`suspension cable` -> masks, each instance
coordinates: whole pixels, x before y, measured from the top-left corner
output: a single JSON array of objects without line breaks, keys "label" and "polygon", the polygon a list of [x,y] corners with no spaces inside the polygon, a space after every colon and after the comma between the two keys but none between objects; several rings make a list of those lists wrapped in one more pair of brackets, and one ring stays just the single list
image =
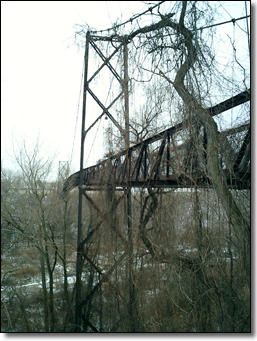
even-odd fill
[{"label": "suspension cable", "polygon": [[152,12],[152,10],[157,7],[161,5],[161,4],[165,2],[166,1],[160,1],[160,2],[153,6],[148,8],[147,10],[139,14],[132,16],[131,18],[124,22],[113,27],[106,29],[102,30],[94,31],[94,33],[100,33],[109,31],[114,30],[120,27],[125,25],[130,22],[130,23],[134,22],[132,21],[149,12],[153,13]]},{"label": "suspension cable", "polygon": [[78,105],[76,119],[75,124],[75,128],[73,140],[72,148],[69,165],[69,169],[71,166],[71,164],[73,156],[75,141],[77,128],[78,118],[80,107],[81,96],[83,80],[84,72],[84,64],[85,62],[83,58],[83,65],[82,70],[81,81],[79,95]]},{"label": "suspension cable", "polygon": [[249,55],[249,59],[250,57],[250,41],[249,26],[248,21],[247,17],[248,19],[247,10],[247,1],[245,1],[245,6],[246,18],[247,16],[246,21],[247,29],[248,43]]}]

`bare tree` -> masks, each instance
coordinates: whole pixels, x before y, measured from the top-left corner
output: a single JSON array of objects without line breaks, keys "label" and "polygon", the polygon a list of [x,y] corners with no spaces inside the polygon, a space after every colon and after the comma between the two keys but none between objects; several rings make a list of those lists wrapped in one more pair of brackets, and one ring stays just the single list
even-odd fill
[{"label": "bare tree", "polygon": [[[17,240],[19,253],[23,253],[21,259],[23,263],[27,263],[28,267],[32,266],[32,262],[37,261],[40,269],[42,290],[42,301],[44,316],[44,331],[54,332],[57,325],[60,324],[60,319],[55,313],[56,305],[54,287],[57,276],[55,272],[56,266],[60,260],[63,267],[63,289],[66,309],[70,308],[69,300],[67,266],[67,254],[71,254],[74,250],[72,244],[72,240],[73,236],[72,231],[71,207],[72,197],[68,198],[62,198],[57,191],[57,184],[53,179],[52,167],[55,156],[43,156],[41,146],[38,139],[32,149],[28,148],[24,140],[17,151],[15,149],[15,160],[17,164],[17,174],[13,179],[6,176],[6,171],[2,170],[2,182],[4,185],[4,189],[2,193],[2,209],[1,213],[2,219],[2,224],[7,225]],[[28,258],[26,249],[30,255],[36,255],[36,257]]]}]

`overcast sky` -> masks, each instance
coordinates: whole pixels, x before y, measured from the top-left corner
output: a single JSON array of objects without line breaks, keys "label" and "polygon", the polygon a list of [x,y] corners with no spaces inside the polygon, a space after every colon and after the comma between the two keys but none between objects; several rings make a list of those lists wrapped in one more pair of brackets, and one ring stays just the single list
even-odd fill
[{"label": "overcast sky", "polygon": [[[31,144],[39,134],[47,150],[59,153],[56,162],[69,160],[72,148],[77,113],[83,62],[84,50],[74,45],[74,24],[86,24],[99,30],[111,27],[118,17],[122,22],[146,8],[140,1],[1,1],[1,102],[1,133],[2,159],[4,167],[11,167],[8,154],[12,154],[12,139],[20,141],[24,138]],[[73,172],[79,169],[79,143],[74,154]],[[77,141],[80,141],[80,131],[78,127],[77,133]],[[78,119],[80,124],[82,107],[80,107]]]},{"label": "overcast sky", "polygon": [[[50,150],[59,152],[58,160],[65,161],[69,159],[72,147],[76,120],[83,63],[84,51],[74,45],[74,25],[87,23],[91,27],[98,29],[104,29],[112,26],[117,17],[125,16],[129,18],[133,13],[140,13],[142,6],[142,2],[90,1],[1,1],[1,87],[2,91],[1,126],[2,158],[4,167],[9,167],[8,153],[12,153],[12,138],[20,140],[25,136],[26,141],[34,141],[39,134],[46,148],[50,145]],[[75,167],[79,166],[79,160],[75,161]],[[76,134],[81,135],[78,129]],[[78,119],[81,121],[81,114]]]}]

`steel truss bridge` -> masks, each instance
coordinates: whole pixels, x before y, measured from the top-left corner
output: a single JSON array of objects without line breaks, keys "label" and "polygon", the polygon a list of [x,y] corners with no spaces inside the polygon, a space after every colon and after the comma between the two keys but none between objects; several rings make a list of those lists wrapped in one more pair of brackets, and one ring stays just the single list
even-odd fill
[{"label": "steel truss bridge", "polygon": [[[87,191],[101,189],[105,183],[112,183],[116,190],[129,187],[177,188],[185,187],[191,187],[194,185],[201,187],[211,186],[211,181],[205,176],[204,171],[206,164],[193,171],[189,166],[193,158],[190,142],[176,144],[176,139],[182,132],[187,130],[187,122],[182,122],[155,135],[125,150],[120,152],[93,166],[83,169],[83,185]],[[220,163],[225,177],[230,188],[243,189],[250,189],[250,124],[244,124],[219,133],[220,136],[221,146],[225,144],[229,151],[228,159],[221,150]],[[215,106],[207,109],[211,115],[215,116],[223,112],[246,102],[250,100],[250,89]],[[68,191],[79,186],[80,176],[80,171],[71,175],[65,182],[64,191]],[[243,132],[245,132],[244,136],[239,145],[233,146],[228,142],[228,138]],[[205,142],[203,138],[203,151],[205,148]],[[155,149],[150,147],[155,145]],[[202,160],[206,160],[203,155]]]},{"label": "steel truss bridge", "polygon": [[[199,145],[195,151],[192,138],[186,138],[190,129],[190,123],[185,121],[171,127],[135,145],[130,146],[129,132],[128,45],[131,41],[126,37],[99,37],[88,33],[86,38],[85,55],[84,90],[82,118],[80,170],[65,180],[63,192],[67,193],[78,186],[79,192],[78,217],[77,252],[75,314],[76,331],[89,327],[94,331],[99,331],[93,321],[88,318],[83,310],[92,303],[92,299],[103,283],[109,282],[112,287],[112,272],[127,258],[128,280],[128,310],[132,331],[136,322],[136,315],[134,310],[133,257],[132,222],[131,188],[164,188],[175,188],[212,187],[212,182],[207,175],[206,139],[203,127],[199,127]],[[246,122],[234,128],[219,132],[220,165],[229,188],[238,189],[250,189],[250,122]],[[85,139],[88,132],[105,114],[120,132],[125,142],[125,149],[97,164],[87,168],[83,168]],[[93,260],[87,246],[92,242],[93,238],[102,226],[108,227],[116,234],[122,248],[119,255],[113,265],[102,267]],[[104,105],[97,94],[92,89],[92,81],[102,70],[106,68],[120,85],[121,90],[109,105]],[[249,89],[212,107],[208,108],[209,113],[214,116],[247,102],[251,99]],[[90,230],[86,236],[82,234],[82,212],[84,203],[82,199],[84,196],[97,213],[99,218],[98,223]],[[116,190],[125,192],[107,203],[107,208],[99,207],[93,198],[89,196],[88,191],[108,191],[111,187],[113,197]],[[98,277],[98,281],[86,294],[82,292],[82,277],[85,263],[89,264],[94,270]],[[87,95],[91,96],[100,109],[100,113],[93,124],[86,131],[85,127]],[[116,208],[123,199],[125,203],[127,218],[126,225],[127,233],[123,234],[115,224],[115,219],[111,219],[115,214]],[[111,113],[112,107],[120,98],[123,102],[125,122],[125,129],[117,122]],[[100,58],[103,64],[89,77],[89,52],[92,48]],[[123,56],[123,65],[122,76],[111,64],[112,58],[120,51]],[[112,48],[108,56],[104,55],[103,50],[96,43],[103,42],[110,44]],[[144,243],[149,250],[153,251],[152,245],[144,234]],[[115,332],[115,326],[109,330]],[[180,261],[190,261],[179,258]]]}]

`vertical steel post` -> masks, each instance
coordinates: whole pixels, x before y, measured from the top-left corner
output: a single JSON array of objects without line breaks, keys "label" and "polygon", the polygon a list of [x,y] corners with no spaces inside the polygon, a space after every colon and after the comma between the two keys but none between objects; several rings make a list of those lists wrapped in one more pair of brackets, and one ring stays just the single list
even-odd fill
[{"label": "vertical steel post", "polygon": [[124,104],[125,124],[125,147],[127,150],[130,146],[130,142],[129,125],[129,99],[128,80],[128,50],[127,43],[125,40],[124,45]]},{"label": "vertical steel post", "polygon": [[169,177],[170,165],[170,134],[171,133],[167,132],[167,152],[166,161],[167,159],[166,164],[166,175],[167,179]]},{"label": "vertical steel post", "polygon": [[83,173],[84,151],[85,130],[86,108],[86,98],[88,86],[87,78],[88,70],[88,58],[89,46],[90,34],[91,33],[87,32],[86,39],[85,53],[84,60],[84,78],[83,101],[82,115],[81,138],[81,142],[80,165],[80,170],[79,187],[78,185],[79,191],[78,220],[77,243],[77,253],[76,276],[76,291],[75,314],[75,330],[80,332],[81,320],[81,313],[80,309],[81,297],[81,285],[82,263],[82,256],[80,248],[81,243],[82,239],[82,205],[83,193],[82,189],[83,183]]},{"label": "vertical steel post", "polygon": [[[132,225],[132,211],[131,192],[131,188],[128,182],[127,191],[127,196],[126,194],[127,202],[127,218],[128,240],[128,245],[129,249],[128,256],[129,257],[128,262],[128,270],[129,292],[129,297],[128,308],[130,324],[129,329],[130,327],[130,332],[136,331],[135,324],[135,319],[136,317],[134,312],[135,306],[135,292],[133,276],[133,248]],[[130,146],[129,119],[129,100],[128,77],[128,52],[127,43],[125,40],[124,45],[124,103],[125,125],[125,147],[127,150]],[[129,164],[131,161],[131,155],[127,155]],[[128,174],[128,181],[130,181],[130,174]],[[128,166],[128,170],[130,170],[130,163]]]}]

